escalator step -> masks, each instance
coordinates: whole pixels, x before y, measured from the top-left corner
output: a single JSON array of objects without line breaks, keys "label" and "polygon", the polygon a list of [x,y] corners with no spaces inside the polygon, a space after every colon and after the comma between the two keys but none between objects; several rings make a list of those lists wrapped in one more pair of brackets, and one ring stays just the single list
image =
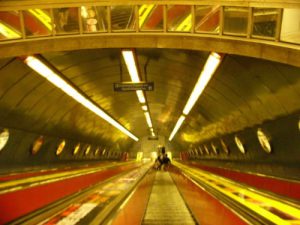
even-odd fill
[{"label": "escalator step", "polygon": [[168,172],[157,172],[156,175],[154,185],[150,197],[146,212],[142,224],[147,225],[157,225],[162,224],[169,225],[167,224],[183,225],[196,224],[185,204],[176,186],[173,181]]}]

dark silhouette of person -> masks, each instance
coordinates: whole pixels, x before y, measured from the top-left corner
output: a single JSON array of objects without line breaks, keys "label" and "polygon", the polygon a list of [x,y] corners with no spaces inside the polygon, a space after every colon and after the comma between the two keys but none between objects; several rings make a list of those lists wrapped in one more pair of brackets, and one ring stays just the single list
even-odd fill
[{"label": "dark silhouette of person", "polygon": [[162,147],[161,152],[161,153],[156,160],[156,169],[159,170],[166,170],[164,169],[169,167],[168,166],[170,163],[171,162],[167,155],[165,151],[165,147]]}]

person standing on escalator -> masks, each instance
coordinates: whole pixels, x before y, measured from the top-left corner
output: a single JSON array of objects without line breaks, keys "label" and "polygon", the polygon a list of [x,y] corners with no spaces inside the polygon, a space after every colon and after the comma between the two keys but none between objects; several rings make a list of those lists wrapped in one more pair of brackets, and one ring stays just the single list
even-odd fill
[{"label": "person standing on escalator", "polygon": [[168,167],[170,163],[170,160],[167,155],[165,151],[165,147],[162,147],[161,152],[157,159],[156,160],[157,166],[157,170],[166,170]]},{"label": "person standing on escalator", "polygon": [[163,170],[168,170],[169,166],[171,163],[171,161],[167,154],[166,153],[163,159]]}]

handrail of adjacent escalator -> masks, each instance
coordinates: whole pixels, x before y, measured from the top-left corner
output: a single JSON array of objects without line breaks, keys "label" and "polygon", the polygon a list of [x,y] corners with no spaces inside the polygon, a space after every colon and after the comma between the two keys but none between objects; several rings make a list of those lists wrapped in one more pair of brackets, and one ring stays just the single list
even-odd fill
[{"label": "handrail of adjacent escalator", "polygon": [[[91,192],[99,186],[102,186],[108,184],[114,180],[121,177],[125,175],[129,171],[124,171],[119,174],[107,179],[99,184],[93,185],[81,191],[65,197],[51,204],[28,215],[26,215],[16,220],[11,222],[11,224],[21,224],[25,223],[30,224],[36,224],[43,220],[60,211],[72,203],[82,199],[84,195],[86,195]],[[90,224],[103,224],[103,221],[119,207],[126,198],[134,189],[147,173],[149,170],[148,168],[145,173],[136,180],[131,187],[123,192],[107,205],[104,210],[101,211],[93,220]]]}]

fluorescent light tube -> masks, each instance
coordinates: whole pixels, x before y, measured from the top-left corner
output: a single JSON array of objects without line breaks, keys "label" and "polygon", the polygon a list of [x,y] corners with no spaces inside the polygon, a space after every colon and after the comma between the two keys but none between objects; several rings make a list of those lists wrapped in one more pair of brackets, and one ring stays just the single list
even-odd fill
[{"label": "fluorescent light tube", "polygon": [[185,116],[183,115],[181,115],[176,124],[169,138],[169,141],[171,141],[181,126],[184,120],[185,120]]},{"label": "fluorescent light tube", "polygon": [[145,115],[148,126],[150,129],[152,127],[152,123],[149,112],[145,112],[144,115]]},{"label": "fluorescent light tube", "polygon": [[[139,72],[138,71],[135,58],[134,52],[131,50],[122,50],[122,54],[126,65],[130,76],[133,83],[134,82],[140,82]],[[146,118],[146,122],[147,122],[149,128],[152,128],[152,124],[152,123],[149,111],[148,110],[148,106],[146,105],[142,105],[142,110],[145,111],[144,114]],[[136,92],[138,99],[141,104],[146,104],[146,99],[143,91],[141,90],[136,91]],[[153,130],[153,128],[152,131],[152,136],[155,136]]]},{"label": "fluorescent light tube", "polygon": [[81,17],[85,18],[86,20],[88,17],[88,12],[87,7],[83,6],[81,6]]},{"label": "fluorescent light tube", "polygon": [[137,68],[134,55],[132,50],[122,50],[122,54],[124,59],[132,81],[135,82],[140,82],[140,78],[139,77]]},{"label": "fluorescent light tube", "polygon": [[188,114],[196,102],[213,75],[215,71],[219,65],[221,61],[221,57],[219,54],[212,52],[214,53],[211,53],[207,60],[205,65],[191,94],[183,110],[183,114],[186,115]]},{"label": "fluorescent light tube", "polygon": [[169,138],[169,141],[171,141],[182,124],[184,120],[186,115],[188,115],[188,114],[196,102],[211,78],[219,65],[221,61],[221,57],[219,54],[212,52],[209,56],[200,75],[196,84],[185,106],[183,110],[183,115],[181,115],[176,124]]},{"label": "fluorescent light tube", "polygon": [[61,90],[81,104],[102,118],[125,134],[133,139],[133,140],[138,141],[139,139],[134,135],[130,132],[123,126],[111,117],[101,109],[85,97],[69,84],[54,72],[42,62],[37,58],[33,56],[28,56],[24,61],[26,64]]},{"label": "fluorescent light tube", "polygon": [[[132,50],[122,50],[122,54],[126,65],[130,76],[133,83],[134,82],[140,82],[140,78],[139,77],[137,68],[135,59],[134,54]],[[136,93],[140,103],[142,104],[146,103],[145,97],[143,91],[139,90],[135,92]]]},{"label": "fluorescent light tube", "polygon": [[136,92],[139,102],[142,104],[145,104],[146,102],[146,101],[143,91],[139,90],[137,91]]},{"label": "fluorescent light tube", "polygon": [[148,109],[147,105],[143,105],[142,108],[143,111],[147,111]]}]

